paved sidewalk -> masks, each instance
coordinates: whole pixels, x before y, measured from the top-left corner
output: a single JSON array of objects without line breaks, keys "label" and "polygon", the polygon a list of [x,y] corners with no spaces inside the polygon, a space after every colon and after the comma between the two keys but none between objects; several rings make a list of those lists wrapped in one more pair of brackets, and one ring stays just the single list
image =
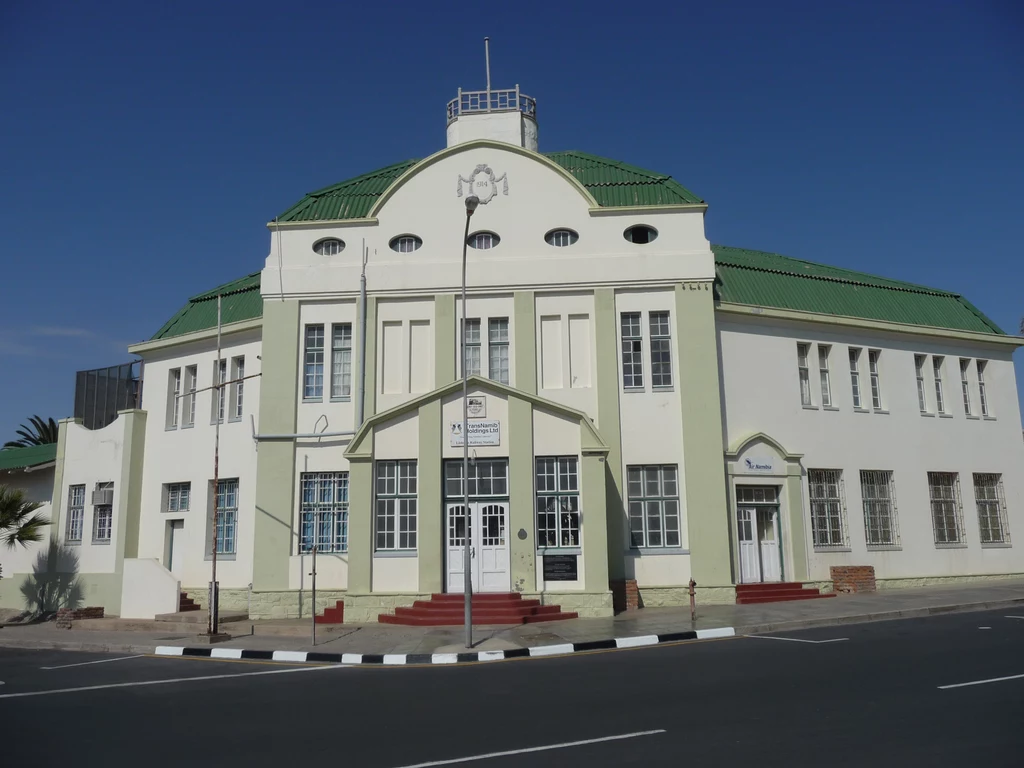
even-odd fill
[{"label": "paved sidewalk", "polygon": [[[599,619],[577,619],[510,627],[474,627],[474,651],[501,651],[675,633],[732,626],[737,634],[752,634],[992,608],[1017,608],[1024,616],[1024,579],[1009,579],[961,585],[893,590],[824,599],[749,605],[698,606],[698,620],[691,624],[688,608],[648,608]],[[317,625],[317,645],[312,646],[308,620],[269,622],[240,622],[223,626],[230,633],[246,632],[214,647],[255,650],[363,654],[430,654],[464,652],[462,627],[404,627],[388,625]],[[142,632],[60,629],[51,623],[0,627],[0,646],[136,653],[151,653],[158,646],[196,646],[196,635],[183,632]]]}]

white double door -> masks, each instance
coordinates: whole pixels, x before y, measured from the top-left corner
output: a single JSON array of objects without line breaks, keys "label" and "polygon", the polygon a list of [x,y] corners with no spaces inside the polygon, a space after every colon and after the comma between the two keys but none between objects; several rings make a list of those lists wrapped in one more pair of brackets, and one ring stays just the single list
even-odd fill
[{"label": "white double door", "polygon": [[[473,592],[510,592],[509,557],[507,532],[508,502],[484,501],[469,503],[469,516],[470,560],[468,569],[471,577],[471,584]],[[451,592],[464,592],[467,522],[466,506],[462,503],[447,503],[446,508],[446,520],[447,569],[446,591]]]},{"label": "white double door", "polygon": [[778,582],[782,579],[781,568],[778,506],[739,506],[737,512],[737,526],[741,583]]}]

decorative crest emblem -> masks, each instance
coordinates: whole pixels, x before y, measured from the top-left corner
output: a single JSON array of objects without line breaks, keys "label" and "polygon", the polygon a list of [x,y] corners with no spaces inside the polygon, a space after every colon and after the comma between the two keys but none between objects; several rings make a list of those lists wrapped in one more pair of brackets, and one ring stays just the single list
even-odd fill
[{"label": "decorative crest emblem", "polygon": [[457,197],[474,195],[478,197],[481,205],[486,204],[498,194],[498,183],[502,184],[501,190],[503,195],[508,196],[508,186],[507,173],[497,177],[491,167],[486,164],[478,164],[468,178],[464,177],[460,174],[458,178]]}]

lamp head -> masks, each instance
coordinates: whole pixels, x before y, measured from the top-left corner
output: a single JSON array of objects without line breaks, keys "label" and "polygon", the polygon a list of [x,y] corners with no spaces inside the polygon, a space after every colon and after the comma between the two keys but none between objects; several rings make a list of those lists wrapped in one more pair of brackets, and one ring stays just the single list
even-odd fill
[{"label": "lamp head", "polygon": [[468,195],[465,200],[465,205],[468,216],[471,216],[478,206],[480,202],[479,198],[475,195]]}]

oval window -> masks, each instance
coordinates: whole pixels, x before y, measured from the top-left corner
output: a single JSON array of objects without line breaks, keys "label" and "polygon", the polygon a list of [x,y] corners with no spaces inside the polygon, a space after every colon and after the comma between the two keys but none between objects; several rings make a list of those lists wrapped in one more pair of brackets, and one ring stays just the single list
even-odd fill
[{"label": "oval window", "polygon": [[569,229],[556,229],[549,232],[545,236],[545,241],[550,245],[557,247],[566,247],[576,243],[579,237],[577,232]]},{"label": "oval window", "polygon": [[490,249],[496,247],[500,242],[500,238],[497,234],[490,232],[477,232],[469,236],[468,243],[469,246],[476,249]]},{"label": "oval window", "polygon": [[403,235],[393,238],[390,242],[390,248],[395,251],[401,253],[410,253],[418,249],[422,246],[422,240],[418,236],[410,235]]},{"label": "oval window", "polygon": [[328,238],[319,241],[313,245],[313,249],[318,255],[327,256],[334,256],[339,254],[345,249],[345,244],[342,240],[335,238]]},{"label": "oval window", "polygon": [[649,226],[643,225],[635,225],[628,228],[624,231],[623,235],[626,240],[635,244],[647,244],[653,242],[658,236],[657,230]]}]

